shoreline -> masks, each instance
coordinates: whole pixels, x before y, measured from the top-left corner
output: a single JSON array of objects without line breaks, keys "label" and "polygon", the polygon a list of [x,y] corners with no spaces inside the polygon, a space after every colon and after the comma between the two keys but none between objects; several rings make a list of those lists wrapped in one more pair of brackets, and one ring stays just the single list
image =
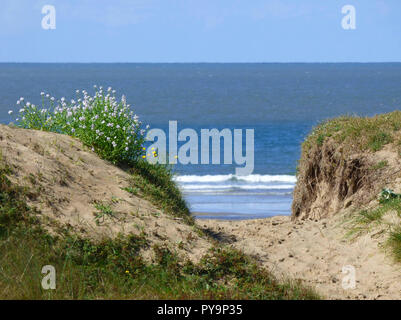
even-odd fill
[{"label": "shoreline", "polygon": [[[270,218],[277,216],[291,216],[291,212],[286,210],[282,212],[276,213],[272,213],[268,210],[265,212],[259,212],[259,210],[254,210],[257,212],[235,212],[231,210],[227,211],[211,211],[206,212],[194,210],[195,211],[190,211],[190,215],[196,219],[206,219],[229,220],[256,220]],[[251,203],[253,202],[248,202]]]},{"label": "shoreline", "polygon": [[[200,221],[207,220],[228,221],[248,221],[257,220],[270,219],[276,217],[290,217],[291,215],[292,214],[275,215],[264,217],[254,217],[257,215],[252,215],[241,213],[233,213],[219,212],[215,213],[205,212],[191,212],[191,216]],[[239,217],[237,218],[223,218],[226,216],[228,217],[232,216]],[[249,218],[246,217],[248,216]]]}]

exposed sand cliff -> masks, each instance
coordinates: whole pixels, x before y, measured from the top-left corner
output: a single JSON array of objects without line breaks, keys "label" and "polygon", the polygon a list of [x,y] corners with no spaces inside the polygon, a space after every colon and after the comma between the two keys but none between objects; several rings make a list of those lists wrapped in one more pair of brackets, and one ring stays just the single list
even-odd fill
[{"label": "exposed sand cliff", "polygon": [[[233,246],[257,257],[261,263],[278,275],[288,276],[313,286],[328,299],[401,299],[401,264],[396,262],[393,255],[394,251],[388,244],[389,235],[396,230],[398,238],[401,223],[400,212],[400,200],[385,207],[378,202],[378,196],[383,188],[388,188],[397,193],[401,193],[401,159],[400,154],[401,136],[400,132],[401,112],[394,113],[368,118],[342,117],[326,123],[314,130],[303,145],[302,156],[299,163],[297,179],[292,207],[292,216],[250,221],[203,221],[205,226],[222,235],[231,236]],[[352,265],[355,269],[356,288],[343,290],[342,281],[345,276],[342,272],[342,267]],[[395,250],[399,250],[399,243]]]},{"label": "exposed sand cliff", "polygon": [[[343,152],[343,146],[335,143],[332,139],[328,139],[322,146],[315,145],[306,152],[300,162],[298,180],[293,194],[292,213],[293,219],[310,219],[315,220],[332,216],[349,207],[357,208],[366,205],[374,199],[385,186],[394,189],[400,189],[401,185],[401,159],[397,149],[392,145],[387,145],[381,150],[374,153],[368,152],[363,152],[356,150],[352,152]],[[374,169],[377,164],[386,162],[386,166],[380,170]]]}]

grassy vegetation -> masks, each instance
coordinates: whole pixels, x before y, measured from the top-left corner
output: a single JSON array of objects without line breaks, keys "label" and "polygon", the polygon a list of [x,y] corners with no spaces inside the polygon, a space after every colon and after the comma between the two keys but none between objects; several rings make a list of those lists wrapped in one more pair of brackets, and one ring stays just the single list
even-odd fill
[{"label": "grassy vegetation", "polygon": [[391,231],[389,236],[388,243],[388,244],[391,249],[393,256],[397,262],[401,262],[401,226],[397,226],[394,230]]},{"label": "grassy vegetation", "polygon": [[[303,158],[308,159],[307,155],[308,151],[317,146],[321,146],[329,139],[341,146],[340,150],[344,153],[355,152],[376,152],[383,149],[386,145],[391,143],[397,148],[401,147],[401,111],[395,111],[390,113],[378,115],[371,117],[343,116],[325,121],[314,128],[302,145]],[[363,233],[371,231],[372,229],[379,228],[388,235],[387,245],[396,260],[401,262],[401,223],[395,219],[394,222],[389,222],[386,218],[386,214],[393,213],[401,219],[401,196],[394,194],[391,196],[383,197],[383,190],[378,206],[374,208],[361,210],[351,217],[351,226],[348,233],[350,237]],[[370,170],[380,170],[386,168],[389,164],[387,160],[382,160],[371,166]],[[397,152],[401,155],[401,148]]]},{"label": "grassy vegetation", "polygon": [[384,168],[388,166],[388,161],[386,160],[382,160],[384,161],[380,161],[376,164],[371,167],[372,170],[379,170]]},{"label": "grassy vegetation", "polygon": [[348,235],[353,236],[370,231],[374,228],[380,228],[388,235],[386,246],[390,251],[397,262],[401,262],[401,220],[399,221],[390,222],[385,220],[385,215],[389,213],[394,213],[401,219],[401,197],[393,197],[395,198],[380,199],[379,205],[372,209],[365,209],[360,211],[353,217],[352,226],[349,231]]},{"label": "grassy vegetation", "polygon": [[401,200],[399,199],[389,199],[389,200],[381,204],[377,207],[373,209],[369,210],[363,210],[359,212],[359,216],[357,218],[359,223],[368,224],[373,222],[377,222],[379,223],[381,222],[383,217],[386,213],[390,211],[394,211],[398,214],[400,215],[401,213]]},{"label": "grassy vegetation", "polygon": [[[206,299],[310,299],[319,298],[313,291],[293,282],[279,282],[268,272],[251,259],[240,252],[217,244],[196,264],[189,261],[181,261],[175,253],[170,251],[167,246],[155,246],[150,249],[145,227],[139,235],[122,236],[97,242],[80,237],[67,227],[57,226],[53,221],[52,233],[47,232],[38,218],[40,213],[27,206],[24,199],[30,196],[31,192],[12,185],[7,179],[3,170],[0,174],[0,298],[13,299]],[[92,98],[86,91],[77,92],[77,101],[68,102],[63,98],[58,100],[42,92],[42,109],[35,106],[21,98],[17,103],[22,106],[15,123],[20,127],[62,133],[78,138],[101,157],[119,166],[131,174],[130,186],[123,190],[151,201],[155,206],[193,226],[195,231],[200,231],[196,227],[180,191],[172,178],[172,172],[168,166],[147,163],[146,156],[158,157],[156,151],[148,153],[143,146],[146,131],[123,97],[119,103],[110,87],[106,92],[100,87]],[[45,291],[40,284],[44,276],[41,271],[47,264],[56,268],[57,289]],[[115,216],[110,203],[99,202],[94,204],[94,219],[99,224]],[[151,263],[143,259],[142,250],[152,250],[155,258]],[[35,186],[36,176],[28,176],[28,180]]]},{"label": "grassy vegetation", "polygon": [[96,93],[91,97],[85,90],[76,90],[76,102],[73,98],[69,103],[63,96],[59,101],[42,91],[42,107],[40,108],[21,98],[16,102],[21,108],[16,119],[18,127],[61,133],[76,137],[98,154],[102,158],[117,164],[131,164],[142,157],[146,158],[143,146],[146,131],[138,117],[131,109],[124,96],[118,101],[116,97],[116,91],[110,87],[105,91],[100,87],[95,86]]},{"label": "grassy vegetation", "polygon": [[[15,121],[19,127],[66,134],[77,138],[104,159],[112,162],[125,170],[132,171],[132,185],[124,190],[135,195],[139,194],[167,213],[183,219],[189,224],[193,224],[193,220],[180,191],[172,179],[172,172],[168,166],[158,164],[152,165],[145,161],[147,157],[158,157],[156,151],[147,150],[143,145],[145,140],[146,128],[134,113],[123,96],[120,102],[116,99],[115,92],[110,86],[106,91],[101,87],[95,86],[96,92],[92,97],[85,90],[81,92],[77,90],[77,100],[66,101],[64,97],[58,100],[42,91],[42,109],[20,98],[17,103],[21,108]],[[102,204],[95,204],[96,209],[95,218],[100,224],[105,218],[113,216],[111,209]],[[35,177],[28,177],[28,179],[35,179]]]},{"label": "grassy vegetation", "polygon": [[331,138],[336,142],[341,144],[345,149],[362,151],[369,150],[373,152],[379,151],[387,144],[393,142],[401,143],[401,137],[398,132],[401,128],[401,111],[395,111],[395,112],[368,117],[344,116],[328,120],[315,127],[303,144],[303,151],[308,151],[312,146],[317,145],[321,146],[326,139]]},{"label": "grassy vegetation", "polygon": [[171,170],[168,166],[159,164],[153,164],[143,161],[138,161],[130,170],[131,175],[132,173],[131,186],[125,190],[132,193],[135,195],[141,194],[145,199],[149,200],[163,211],[174,216],[182,219],[189,224],[193,224],[194,222],[189,210],[182,196],[181,192],[173,180],[173,174]]},{"label": "grassy vegetation", "polygon": [[[146,263],[138,252],[143,249],[149,249],[145,231],[139,236],[128,236],[96,243],[79,237],[67,229],[59,229],[59,236],[51,235],[42,228],[37,217],[38,212],[28,207],[24,202],[25,190],[12,185],[3,173],[0,176],[0,299],[7,299],[190,299],[312,299],[318,297],[313,291],[306,289],[297,283],[280,283],[268,272],[260,267],[248,257],[237,251],[229,248],[215,247],[196,264],[186,261],[180,261],[175,254],[166,247],[152,247],[156,258],[153,263]],[[42,276],[41,271],[44,265],[53,265],[56,270],[56,290],[44,290],[41,286]]]},{"label": "grassy vegetation", "polygon": [[95,218],[95,220],[98,225],[104,222],[105,218],[110,218],[114,217],[114,213],[109,204],[100,203],[96,203],[94,204],[95,208],[99,211],[94,212]]}]

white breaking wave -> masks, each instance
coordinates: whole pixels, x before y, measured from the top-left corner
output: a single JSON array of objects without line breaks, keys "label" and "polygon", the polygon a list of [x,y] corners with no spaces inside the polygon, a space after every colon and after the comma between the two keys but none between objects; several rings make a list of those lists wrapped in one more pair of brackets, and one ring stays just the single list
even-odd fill
[{"label": "white breaking wave", "polygon": [[201,175],[203,176],[195,175],[187,175],[175,176],[174,180],[180,183],[191,183],[189,182],[196,183],[214,182],[237,181],[242,181],[256,183],[263,183],[276,182],[291,183],[296,184],[296,177],[289,175],[265,175],[255,174],[244,176],[239,176],[231,174],[227,175]]},{"label": "white breaking wave", "polygon": [[206,189],[215,190],[222,189],[220,190],[234,189],[261,190],[274,190],[291,189],[295,186],[293,185],[240,185],[202,185],[196,184],[198,185],[181,185],[181,187],[185,190],[199,190]]}]

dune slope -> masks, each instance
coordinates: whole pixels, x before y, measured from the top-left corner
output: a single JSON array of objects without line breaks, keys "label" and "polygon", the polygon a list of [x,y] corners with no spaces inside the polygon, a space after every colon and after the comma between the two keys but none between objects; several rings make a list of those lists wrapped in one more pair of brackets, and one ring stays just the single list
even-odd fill
[{"label": "dune slope", "polygon": [[34,130],[19,129],[0,125],[0,143],[2,165],[9,168],[7,176],[14,184],[26,187],[28,196],[27,200],[28,206],[39,208],[41,221],[51,233],[57,232],[56,226],[66,226],[81,236],[99,240],[109,237],[113,238],[120,234],[140,234],[144,231],[151,247],[155,244],[170,246],[172,250],[194,261],[198,260],[211,246],[209,241],[197,233],[193,226],[187,224],[181,219],[167,214],[143,198],[140,193],[136,195],[129,191],[131,175],[115,166],[101,159],[78,141],[68,136]]}]

